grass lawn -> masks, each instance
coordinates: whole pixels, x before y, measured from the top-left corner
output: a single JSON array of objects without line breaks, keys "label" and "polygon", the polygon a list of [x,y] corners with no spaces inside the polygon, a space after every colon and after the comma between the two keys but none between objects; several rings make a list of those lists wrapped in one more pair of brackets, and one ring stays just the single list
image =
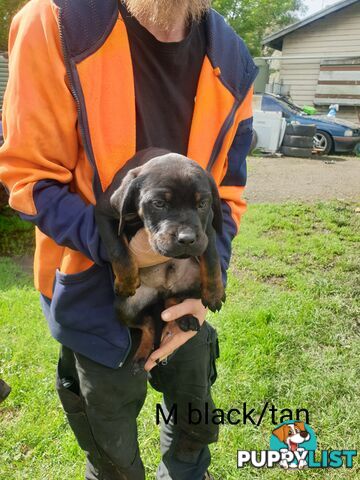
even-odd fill
[{"label": "grass lawn", "polygon": [[31,223],[22,221],[8,206],[0,211],[0,256],[20,256],[25,254],[32,250],[34,246],[33,226]]},{"label": "grass lawn", "polygon": [[[355,449],[360,446],[360,314],[360,258],[359,253],[360,215],[355,213],[355,205],[343,203],[319,203],[315,205],[296,204],[251,206],[243,222],[241,233],[234,243],[234,253],[228,288],[228,302],[221,313],[209,319],[218,328],[221,352],[218,367],[219,376],[213,390],[216,404],[224,410],[242,406],[244,401],[259,414],[266,400],[280,409],[307,408],[310,414],[310,424],[318,435],[318,450]],[[0,374],[13,388],[11,396],[0,408],[0,480],[79,480],[83,478],[83,457],[66,423],[53,387],[58,347],[49,334],[40,310],[38,296],[32,286],[32,280],[9,258],[1,258],[0,265]],[[278,469],[236,469],[236,450],[268,449],[272,427],[270,415],[266,415],[261,427],[224,425],[219,443],[212,446],[213,460],[212,472],[217,480],[254,479],[316,478],[323,479],[360,479],[360,463],[356,458],[354,469],[284,472]],[[149,394],[139,422],[141,448],[148,478],[153,479],[159,458],[158,445],[159,432],[155,424],[155,404],[160,396],[149,388]]]}]

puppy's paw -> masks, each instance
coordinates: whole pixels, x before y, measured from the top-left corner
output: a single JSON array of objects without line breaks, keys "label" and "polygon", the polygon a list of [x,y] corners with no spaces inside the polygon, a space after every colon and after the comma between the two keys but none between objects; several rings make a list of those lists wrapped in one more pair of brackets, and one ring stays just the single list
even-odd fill
[{"label": "puppy's paw", "polygon": [[176,320],[176,322],[181,330],[185,332],[191,331],[195,331],[197,332],[199,331],[201,327],[198,319],[195,317],[191,315],[186,315]]},{"label": "puppy's paw", "polygon": [[116,277],[115,279],[114,288],[115,294],[120,297],[130,297],[135,295],[137,289],[140,285],[140,279],[138,275],[136,277],[120,278]]},{"label": "puppy's paw", "polygon": [[154,348],[153,339],[149,341],[144,340],[144,329],[143,331],[142,338],[137,350],[134,355],[132,359],[132,373],[135,375],[145,372],[144,367],[146,362],[150,356]]},{"label": "puppy's paw", "polygon": [[113,270],[115,275],[114,290],[116,295],[122,297],[130,297],[135,295],[137,289],[141,283],[137,266],[133,263],[127,266],[125,266],[118,262],[112,264]]},{"label": "puppy's paw", "polygon": [[208,285],[202,289],[202,293],[201,298],[203,305],[211,311],[216,312],[221,310],[222,306],[226,299],[225,291],[222,282],[220,285],[212,284]]},{"label": "puppy's paw", "polygon": [[134,359],[132,363],[132,368],[131,370],[133,375],[135,376],[145,372],[144,368],[146,361],[146,359],[144,358],[140,358],[138,359]]}]

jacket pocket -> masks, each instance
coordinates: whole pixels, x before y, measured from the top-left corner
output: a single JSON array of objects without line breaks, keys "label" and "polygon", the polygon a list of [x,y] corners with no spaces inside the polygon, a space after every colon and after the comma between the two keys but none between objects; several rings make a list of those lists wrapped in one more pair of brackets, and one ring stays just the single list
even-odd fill
[{"label": "jacket pocket", "polygon": [[120,324],[116,317],[114,306],[113,274],[110,265],[101,266],[94,264],[88,269],[82,272],[75,274],[65,274],[57,270],[56,273],[52,299],[50,309],[51,314],[54,320],[62,326],[70,329],[94,334],[106,339],[111,343],[116,345],[114,337],[114,328],[120,328]]}]

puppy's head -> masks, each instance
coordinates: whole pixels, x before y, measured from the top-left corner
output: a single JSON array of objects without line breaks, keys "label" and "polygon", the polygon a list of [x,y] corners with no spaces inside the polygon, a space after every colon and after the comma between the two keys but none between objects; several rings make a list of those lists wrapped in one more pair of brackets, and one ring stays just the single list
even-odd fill
[{"label": "puppy's head", "polygon": [[286,424],[279,427],[272,432],[279,440],[287,445],[289,449],[293,451],[297,450],[298,445],[307,441],[310,439],[310,435],[305,427],[304,422],[296,422],[293,424]]},{"label": "puppy's head", "polygon": [[195,162],[182,155],[169,153],[153,158],[143,165],[132,170],[125,176],[119,189],[114,192],[111,198],[111,204],[119,213],[120,219],[119,232],[123,231],[127,221],[137,215],[141,218],[149,235],[150,242],[152,249],[164,256],[176,258],[183,258],[202,255],[206,249],[208,242],[206,231],[210,223],[219,233],[222,228],[222,220],[221,205],[217,187],[212,177]]}]

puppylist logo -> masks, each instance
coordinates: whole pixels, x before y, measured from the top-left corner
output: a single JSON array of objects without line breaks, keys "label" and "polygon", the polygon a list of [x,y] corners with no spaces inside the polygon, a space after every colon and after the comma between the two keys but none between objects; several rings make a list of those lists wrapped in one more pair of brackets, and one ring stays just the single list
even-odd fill
[{"label": "puppylist logo", "polygon": [[323,450],[320,452],[316,452],[317,446],[317,440],[315,432],[307,423],[291,420],[278,425],[272,432],[270,440],[270,450],[254,451],[238,451],[238,468],[243,468],[248,465],[258,468],[271,468],[279,466],[285,469],[302,469],[306,468],[323,469],[336,469],[344,466],[347,468],[353,468],[354,459],[357,455],[357,450]]}]

